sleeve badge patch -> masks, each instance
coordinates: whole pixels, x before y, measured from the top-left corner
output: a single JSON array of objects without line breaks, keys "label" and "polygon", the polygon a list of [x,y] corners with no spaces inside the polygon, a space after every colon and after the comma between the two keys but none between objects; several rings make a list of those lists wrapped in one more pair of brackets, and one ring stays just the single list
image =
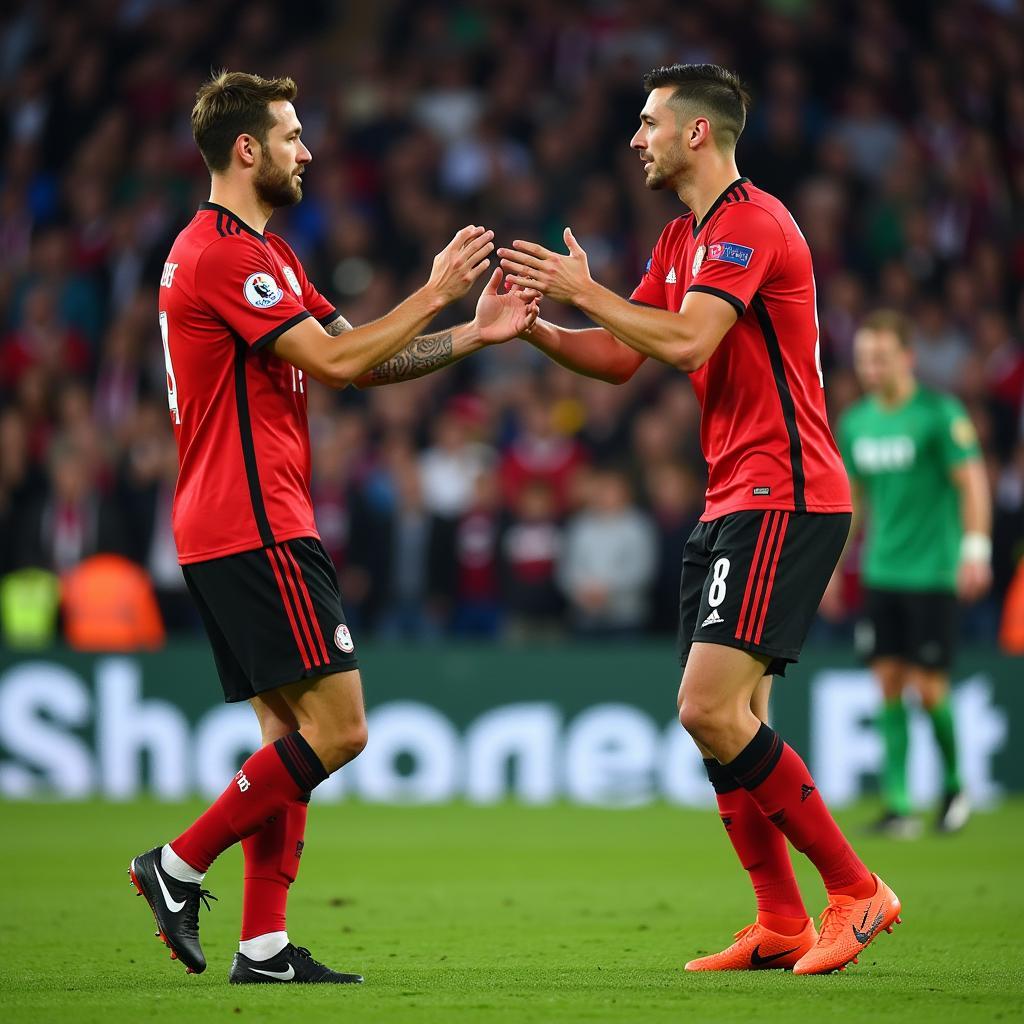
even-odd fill
[{"label": "sleeve badge patch", "polygon": [[702,244],[696,251],[693,260],[691,270],[691,276],[696,277],[701,267],[706,255],[707,251],[706,247]]},{"label": "sleeve badge patch", "polygon": [[707,248],[707,259],[731,263],[746,268],[754,252],[753,248],[728,242],[713,243]]},{"label": "sleeve badge patch", "polygon": [[290,266],[284,265],[282,268],[284,276],[295,295],[302,298],[302,290],[296,275]]},{"label": "sleeve badge patch", "polygon": [[243,293],[246,300],[254,307],[262,309],[274,306],[282,299],[284,293],[275,280],[271,275],[263,272],[259,272],[250,275],[246,280],[243,287]]}]

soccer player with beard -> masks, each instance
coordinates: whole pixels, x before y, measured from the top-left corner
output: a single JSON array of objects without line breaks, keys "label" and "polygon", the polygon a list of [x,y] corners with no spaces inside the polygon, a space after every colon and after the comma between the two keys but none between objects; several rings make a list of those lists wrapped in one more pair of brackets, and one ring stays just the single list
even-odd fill
[{"label": "soccer player with beard", "polygon": [[428,282],[384,317],[354,329],[313,286],[288,243],[265,229],[272,212],[302,199],[302,175],[311,160],[293,104],[297,91],[294,81],[223,72],[201,86],[192,115],[193,134],[212,176],[211,195],[172,246],[160,280],[159,305],[171,417],[181,462],[171,518],[183,573],[208,631],[226,702],[249,700],[257,716],[264,744],[244,764],[218,799],[178,837],[131,860],[130,877],[155,914],[159,935],[192,974],[207,967],[198,934],[198,905],[209,897],[202,879],[217,855],[241,841],[245,865],[241,943],[228,975],[232,983],[360,983],[361,976],[331,971],[289,940],[284,917],[289,887],[297,875],[311,790],[364,749],[366,734],[361,679],[332,564],[317,535],[309,491],[310,447],[306,414],[305,374],[336,388],[377,385],[422,376],[490,343],[508,340],[532,325],[537,306],[520,294],[497,294],[502,272],[496,268],[479,300],[473,322],[429,336],[419,333],[442,308],[464,295],[488,267],[492,233],[479,226],[465,226],[435,258]]},{"label": "soccer player with beard", "polygon": [[[510,281],[528,297],[537,293],[574,305],[601,326],[571,332],[539,319],[524,337],[564,366],[591,377],[621,384],[649,357],[688,373],[702,408],[701,441],[709,476],[705,513],[683,551],[679,641],[683,670],[678,699],[680,721],[702,752],[727,833],[756,891],[757,917],[726,950],[687,963],[689,971],[786,968],[803,975],[844,969],[880,932],[899,922],[900,903],[890,888],[866,868],[837,827],[800,756],[767,724],[770,681],[795,661],[850,529],[851,507],[848,480],[827,422],[819,357],[814,283],[809,248],[787,208],[738,173],[734,150],[746,118],[748,96],[734,73],[715,65],[677,65],[652,70],[644,80],[649,94],[631,145],[643,161],[648,188],[673,190],[690,212],[667,225],[629,302],[592,281],[586,254],[566,227],[567,256],[521,240],[498,252]],[[790,863],[786,839],[816,865],[829,896],[819,935],[808,917]]]}]

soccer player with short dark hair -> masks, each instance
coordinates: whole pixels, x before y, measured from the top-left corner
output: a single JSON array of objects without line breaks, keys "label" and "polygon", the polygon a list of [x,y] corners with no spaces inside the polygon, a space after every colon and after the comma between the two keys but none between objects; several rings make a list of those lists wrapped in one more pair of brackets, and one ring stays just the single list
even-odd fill
[{"label": "soccer player with short dark hair", "polygon": [[[882,777],[883,814],[874,828],[895,838],[913,838],[921,826],[912,814],[907,784],[908,714],[903,698],[905,688],[916,692],[931,724],[943,767],[943,796],[935,827],[942,832],[955,832],[965,825],[971,809],[959,773],[953,712],[949,697],[949,674],[956,638],[957,597],[970,602],[982,596],[991,584],[991,501],[976,433],[964,407],[956,398],[921,387],[914,376],[910,322],[899,312],[879,309],[864,320],[854,338],[854,363],[866,397],[848,409],[839,423],[838,438],[851,482],[855,519],[866,518],[861,574],[866,588],[865,615],[856,632],[857,645],[878,679],[884,700],[879,719],[885,755]],[[838,569],[827,596],[835,599]]]},{"label": "soccer player with short dark hair", "polygon": [[[644,80],[649,94],[631,145],[643,161],[648,188],[671,188],[691,211],[666,226],[630,302],[592,281],[584,252],[566,227],[567,256],[521,240],[498,252],[512,284],[576,306],[601,326],[571,332],[540,320],[523,336],[558,362],[580,373],[620,384],[650,356],[689,374],[702,409],[701,440],[709,475],[705,512],[684,550],[680,597],[680,721],[702,751],[727,833],[756,890],[758,915],[725,951],[686,964],[690,971],[792,967],[800,975],[844,969],[880,933],[899,921],[900,903],[890,888],[863,865],[831,817],[801,757],[766,724],[771,678],[795,660],[847,537],[851,516],[849,484],[828,425],[820,369],[814,283],[809,248],[787,208],[738,173],[734,148],[745,123],[748,95],[733,72],[714,65],[678,65],[655,69]],[[829,894],[819,936],[807,915],[789,860],[786,838],[815,864]]]},{"label": "soccer player with short dark hair", "polygon": [[474,322],[424,337],[418,333],[447,305],[463,296],[488,267],[492,233],[479,226],[465,226],[435,258],[428,283],[377,321],[354,329],[310,282],[293,250],[265,227],[274,210],[302,199],[302,176],[311,159],[293,103],[297,91],[294,81],[223,71],[201,87],[192,115],[193,134],[212,176],[211,196],[172,245],[159,286],[159,311],[171,418],[179,449],[180,468],[173,509],[173,530],[183,572],[209,635],[226,702],[249,700],[259,720],[264,745],[250,757],[212,806],[177,838],[133,859],[129,875],[154,912],[160,937],[193,974],[207,967],[197,929],[204,874],[218,855],[237,841],[243,845],[245,869],[242,939],[228,977],[235,983],[360,982],[360,976],[332,971],[289,942],[285,924],[286,899],[301,853],[310,791],[364,749],[366,732],[360,675],[332,564],[318,537],[309,491],[311,458],[306,412],[306,373],[333,387],[369,386],[419,377],[490,343],[506,341],[531,325],[537,307],[520,294],[497,294],[502,272],[496,267],[478,302]]}]

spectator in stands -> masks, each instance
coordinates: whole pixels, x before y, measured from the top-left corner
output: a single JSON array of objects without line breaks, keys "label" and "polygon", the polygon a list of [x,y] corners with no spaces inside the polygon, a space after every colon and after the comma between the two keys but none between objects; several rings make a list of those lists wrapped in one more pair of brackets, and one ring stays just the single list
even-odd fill
[{"label": "spectator in stands", "polygon": [[634,506],[632,493],[626,474],[616,470],[599,470],[590,477],[588,505],[569,521],[558,571],[558,581],[569,603],[571,624],[579,635],[597,638],[629,637],[637,635],[646,621],[649,599],[648,592],[655,573],[656,539],[649,517]]}]

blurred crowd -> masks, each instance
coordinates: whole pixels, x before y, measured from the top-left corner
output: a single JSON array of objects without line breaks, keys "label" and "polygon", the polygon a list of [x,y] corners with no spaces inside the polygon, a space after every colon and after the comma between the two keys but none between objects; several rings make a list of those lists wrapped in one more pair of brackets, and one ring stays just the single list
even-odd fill
[{"label": "blurred crowd", "polygon": [[[746,0],[675,4],[667,0],[329,3],[139,0],[39,1],[3,6],[0,27],[0,576],[27,566],[64,572],[94,552],[119,552],[147,570],[169,631],[198,629],[176,562],[168,520],[176,469],[155,305],[160,269],[172,240],[208,193],[208,178],[191,138],[188,118],[196,89],[213,67],[295,76],[304,138],[314,155],[301,205],[276,214],[269,227],[289,239],[316,285],[357,325],[379,316],[426,279],[433,256],[464,223],[486,224],[503,244],[524,237],[560,248],[562,227],[571,224],[599,281],[628,296],[664,223],[682,212],[675,196],[645,191],[639,160],[628,148],[643,101],[641,74],[660,63],[715,61],[738,69],[755,101],[737,157],[741,172],[788,204],[808,238],[815,261],[827,393],[833,418],[859,395],[851,367],[851,338],[861,316],[881,305],[912,315],[919,377],[964,399],[983,441],[995,503],[995,591],[969,618],[976,639],[990,638],[1024,542],[1024,22],[1015,0],[933,2]],[[417,639],[451,634],[528,640],[568,634],[609,637],[675,632],[681,548],[703,507],[696,401],[682,375],[650,362],[621,388],[574,377],[518,341],[492,348],[418,382],[335,394],[313,385],[309,393],[316,513],[356,634]],[[471,318],[474,295],[436,321],[438,328]],[[547,303],[542,315],[568,325],[584,325],[573,311]]]}]

